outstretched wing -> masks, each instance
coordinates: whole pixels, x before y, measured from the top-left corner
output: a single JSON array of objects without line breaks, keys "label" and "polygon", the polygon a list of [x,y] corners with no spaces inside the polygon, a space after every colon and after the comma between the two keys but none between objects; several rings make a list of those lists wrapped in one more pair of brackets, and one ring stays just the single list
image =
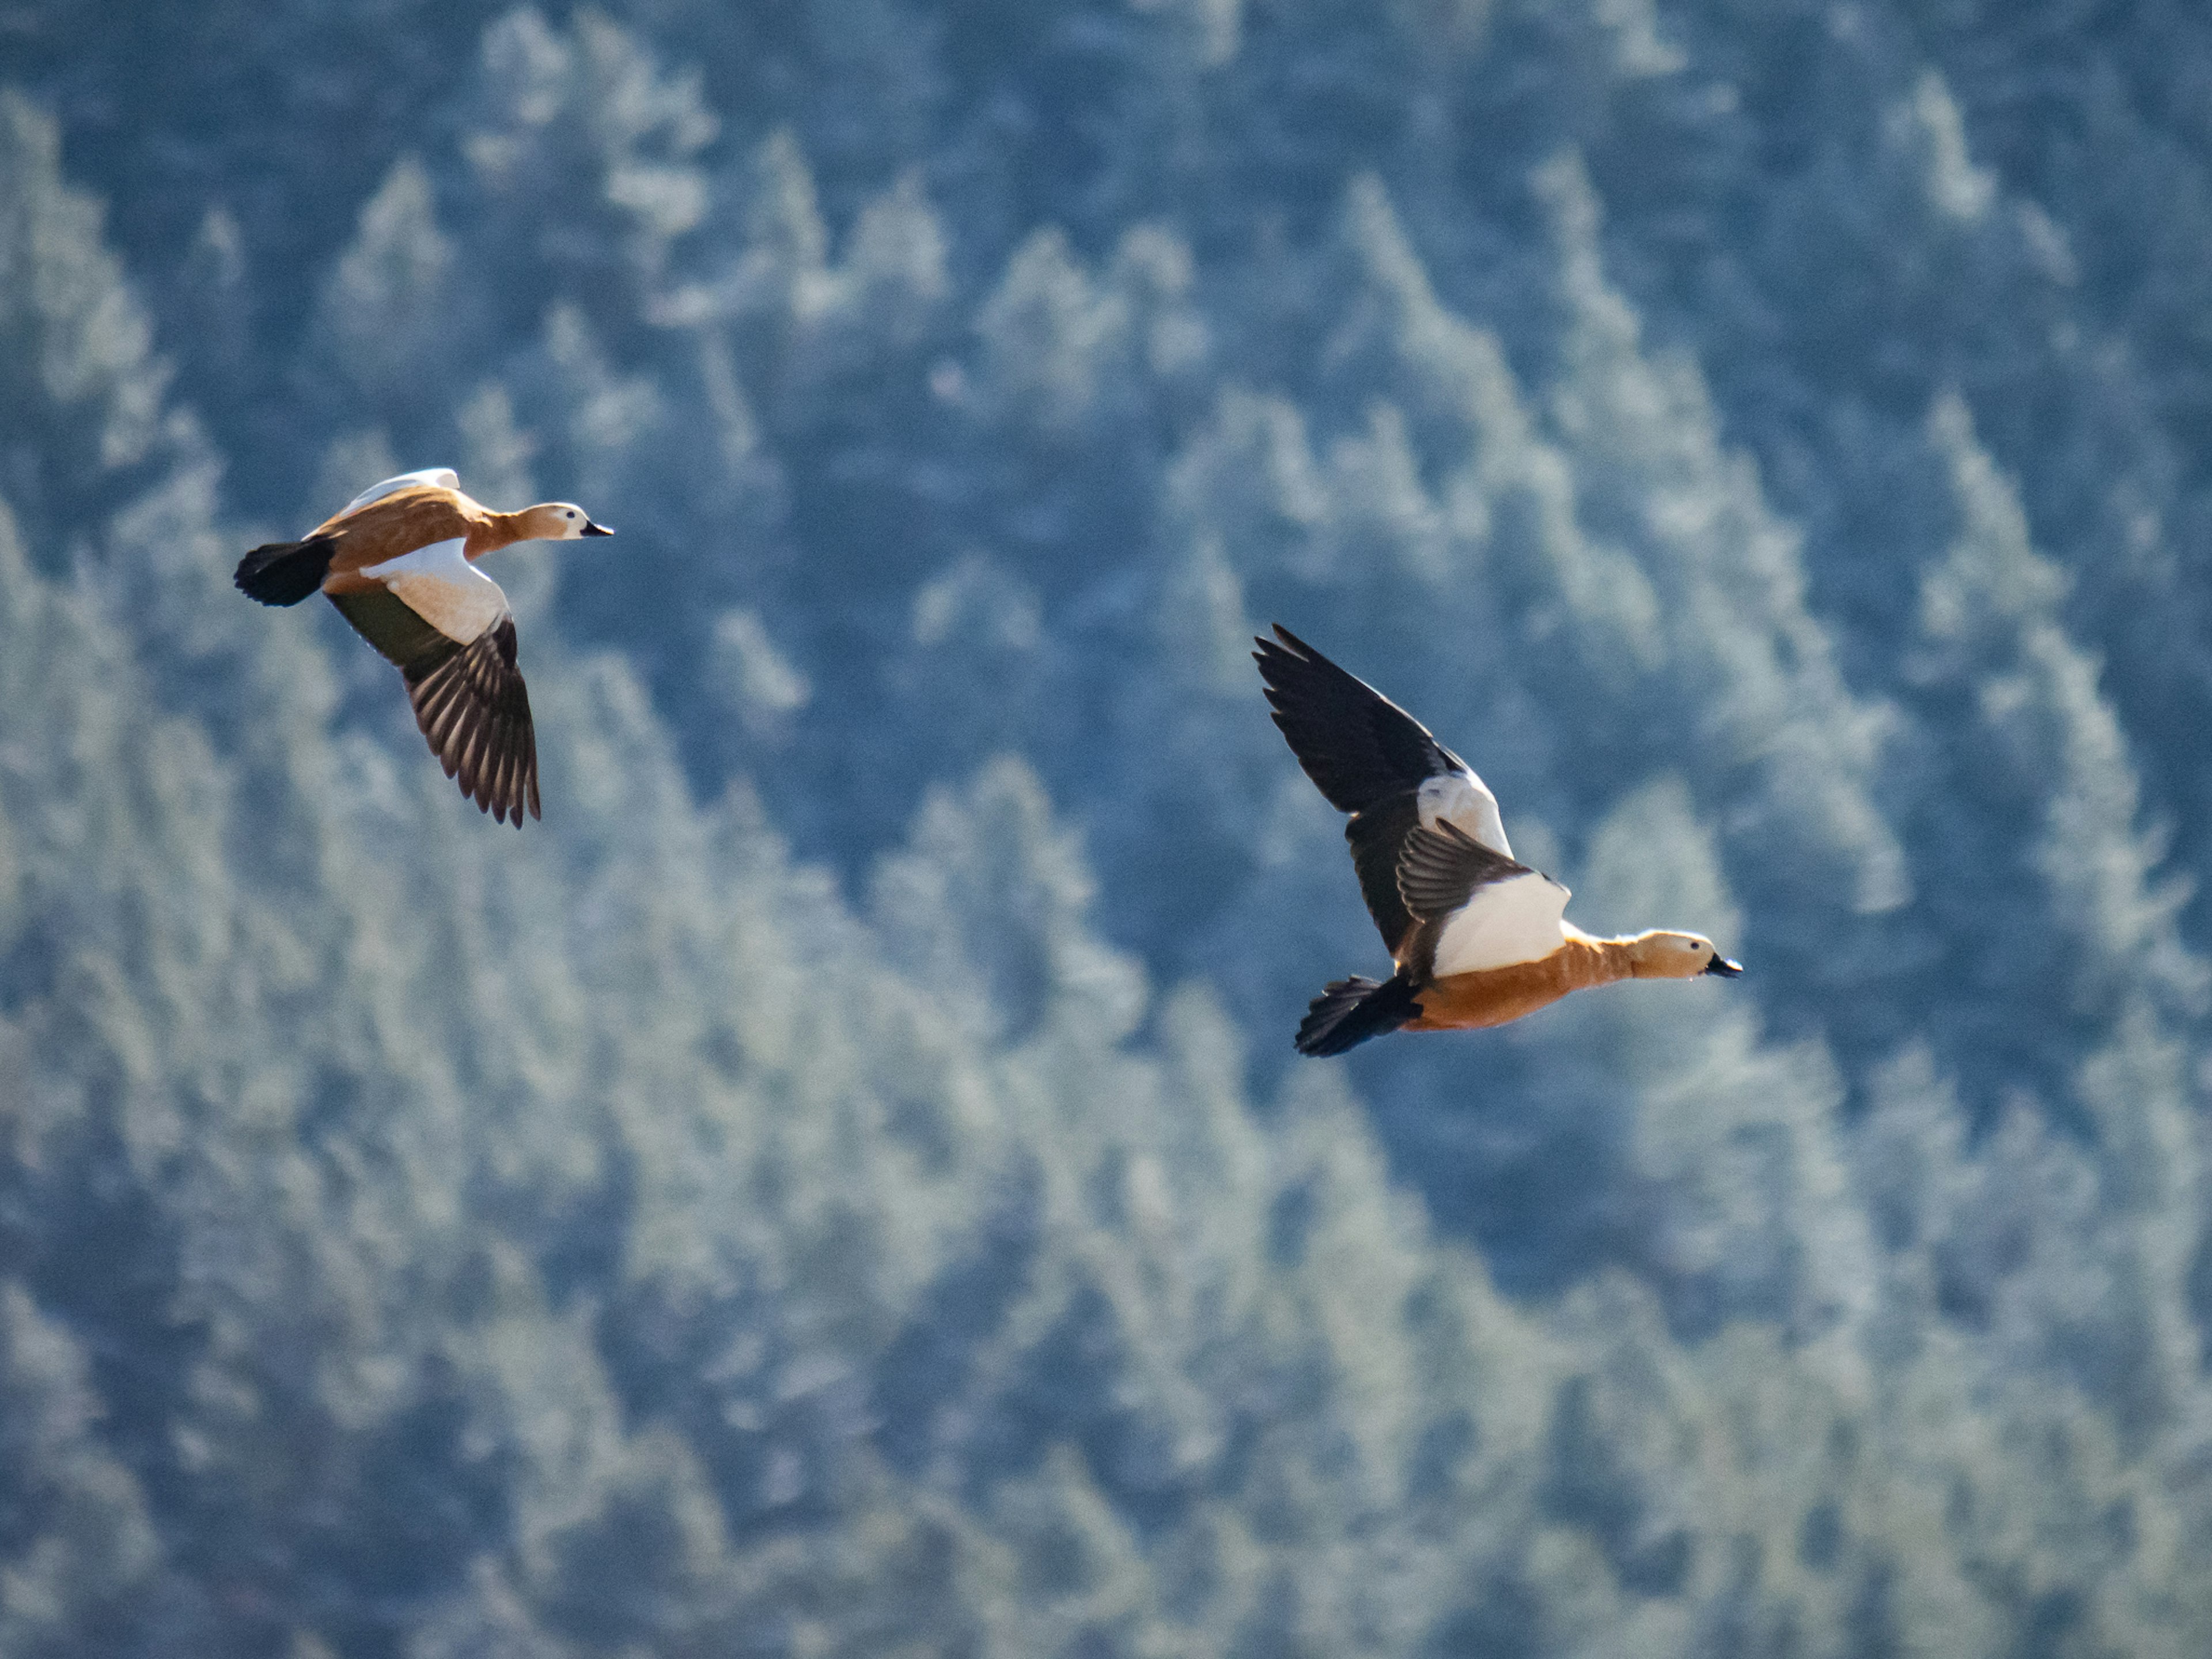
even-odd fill
[{"label": "outstretched wing", "polygon": [[472,643],[429,667],[404,670],[418,725],[448,776],[456,777],[463,792],[498,820],[520,825],[525,807],[534,818],[541,815],[533,728],[526,683],[517,666],[516,629],[509,616]]},{"label": "outstretched wing", "polygon": [[338,516],[343,516],[384,496],[410,488],[428,487],[459,491],[459,482],[456,472],[449,468],[429,468],[396,476],[373,485],[352,500]]},{"label": "outstretched wing", "polygon": [[[397,585],[328,595],[349,623],[403,672],[419,727],[448,776],[456,777],[463,792],[498,820],[520,825],[525,810],[533,817],[541,816],[533,726],[525,681],[518,668],[516,631],[501,593],[496,615],[466,641],[454,638],[410,602],[433,593],[424,575],[407,584],[405,596]],[[478,576],[495,593],[497,586]]]},{"label": "outstretched wing", "polygon": [[1274,720],[1304,771],[1334,806],[1352,815],[1345,830],[1365,902],[1387,946],[1396,958],[1413,921],[1399,892],[1399,865],[1406,836],[1416,826],[1453,821],[1477,842],[1510,860],[1510,850],[1494,798],[1478,775],[1407,712],[1277,623],[1274,640],[1258,639],[1255,653]]},{"label": "outstretched wing", "polygon": [[1393,796],[1416,790],[1431,777],[1468,769],[1407,713],[1276,623],[1276,640],[1257,639],[1255,653],[1274,720],[1305,772],[1334,807],[1348,814],[1363,811]]},{"label": "outstretched wing", "polygon": [[1432,828],[1416,825],[1405,836],[1397,872],[1402,902],[1414,920],[1400,963],[1411,970],[1417,982],[1539,959],[1559,949],[1565,937],[1562,920],[1569,890],[1557,882],[1474,840],[1449,820],[1441,820]]}]

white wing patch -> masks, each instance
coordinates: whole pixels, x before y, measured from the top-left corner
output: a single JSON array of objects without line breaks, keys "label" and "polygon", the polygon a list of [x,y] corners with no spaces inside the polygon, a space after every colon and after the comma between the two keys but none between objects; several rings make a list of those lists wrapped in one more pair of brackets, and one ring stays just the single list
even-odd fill
[{"label": "white wing patch", "polygon": [[1422,781],[1416,799],[1422,826],[1433,830],[1440,819],[1451,822],[1477,842],[1510,859],[1512,855],[1494,795],[1476,775],[1465,770],[1433,775]]},{"label": "white wing patch", "polygon": [[503,589],[470,564],[464,554],[465,539],[457,538],[433,544],[373,566],[364,567],[359,574],[381,581],[407,605],[447,636],[462,644],[472,642],[509,611]]},{"label": "white wing patch", "polygon": [[1538,960],[1559,949],[1565,940],[1564,908],[1570,896],[1567,889],[1540,873],[1531,872],[1479,887],[1467,903],[1449,916],[1438,941],[1431,973],[1437,978]]},{"label": "white wing patch", "polygon": [[404,489],[421,486],[441,488],[459,491],[459,483],[456,471],[449,468],[431,468],[399,475],[374,485],[354,499],[343,511],[349,513],[370,502]]}]

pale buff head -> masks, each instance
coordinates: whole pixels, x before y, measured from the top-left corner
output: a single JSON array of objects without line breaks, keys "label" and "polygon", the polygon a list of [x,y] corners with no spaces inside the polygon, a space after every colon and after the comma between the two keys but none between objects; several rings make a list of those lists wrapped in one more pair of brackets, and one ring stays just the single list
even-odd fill
[{"label": "pale buff head", "polygon": [[1653,929],[1628,940],[1628,953],[1634,978],[1686,978],[1709,974],[1734,977],[1743,972],[1741,965],[1722,956],[1711,940],[1700,935]]},{"label": "pale buff head", "polygon": [[532,506],[512,516],[519,530],[518,540],[562,540],[611,535],[614,532],[592,522],[582,508],[568,502],[550,502]]}]

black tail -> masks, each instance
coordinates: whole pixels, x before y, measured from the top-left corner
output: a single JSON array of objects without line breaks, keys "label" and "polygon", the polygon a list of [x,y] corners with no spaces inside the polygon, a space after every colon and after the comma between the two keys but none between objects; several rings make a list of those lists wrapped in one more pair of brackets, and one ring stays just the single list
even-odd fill
[{"label": "black tail", "polygon": [[1331,983],[1312,1003],[1296,1035],[1295,1045],[1300,1054],[1318,1057],[1339,1054],[1368,1039],[1395,1030],[1420,1015],[1420,1006],[1411,983],[1401,973],[1383,983],[1357,976]]},{"label": "black tail", "polygon": [[234,582],[240,590],[264,605],[289,606],[301,602],[319,590],[326,575],[335,546],[334,539],[325,535],[292,544],[268,544],[253,549],[241,559],[234,574]]}]

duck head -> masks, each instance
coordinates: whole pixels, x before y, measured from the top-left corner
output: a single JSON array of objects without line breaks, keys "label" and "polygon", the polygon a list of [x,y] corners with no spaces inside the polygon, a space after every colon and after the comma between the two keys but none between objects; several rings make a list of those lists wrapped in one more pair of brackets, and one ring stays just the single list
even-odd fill
[{"label": "duck head", "polygon": [[1702,935],[1654,929],[1629,940],[1629,957],[1634,978],[1687,978],[1707,974],[1732,978],[1743,973],[1740,964],[1722,956],[1712,941]]},{"label": "duck head", "polygon": [[568,502],[549,502],[530,507],[516,515],[522,533],[517,539],[565,540],[613,534],[611,531],[593,522],[580,507]]}]

